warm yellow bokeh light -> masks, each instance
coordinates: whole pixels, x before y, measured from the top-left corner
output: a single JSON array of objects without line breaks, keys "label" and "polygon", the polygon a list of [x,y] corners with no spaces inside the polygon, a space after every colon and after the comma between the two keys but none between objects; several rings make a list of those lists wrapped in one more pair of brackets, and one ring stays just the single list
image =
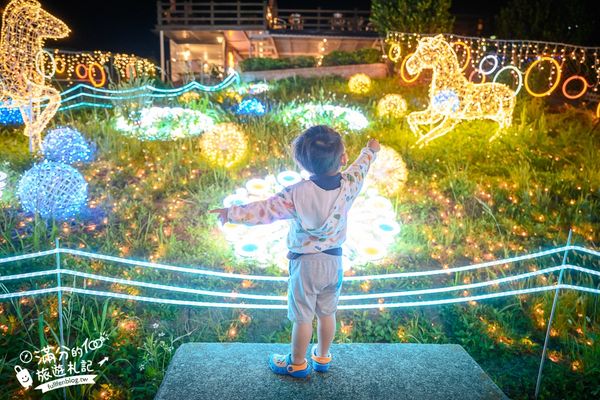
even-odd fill
[{"label": "warm yellow bokeh light", "polygon": [[233,166],[241,161],[245,155],[247,150],[247,138],[244,132],[235,123],[222,123],[216,125],[211,129],[203,134],[200,140],[200,144],[202,157],[212,165],[228,168]]},{"label": "warm yellow bokeh light", "polygon": [[[45,80],[49,77],[44,70],[43,62],[44,58],[44,40],[50,38],[56,39],[67,37],[70,31],[67,25],[41,8],[40,3],[34,0],[13,0],[7,4],[2,17],[2,28],[0,40],[0,78],[3,101],[8,98],[12,99],[13,104],[19,107],[25,124],[25,135],[30,136],[30,149],[34,151],[41,148],[41,134],[60,106],[61,99],[59,91],[51,86],[45,84]],[[49,101],[42,108],[42,102]]]},{"label": "warm yellow bokeh light", "polygon": [[388,197],[397,193],[404,185],[407,179],[408,174],[406,165],[399,154],[392,148],[382,145],[375,161],[370,168],[365,184],[369,187],[372,186],[376,187],[381,194]]},{"label": "warm yellow bokeh light", "polygon": [[377,107],[377,114],[381,117],[399,118],[403,117],[406,113],[407,109],[407,102],[401,95],[397,94],[388,94],[379,100]]},{"label": "warm yellow bokeh light", "polygon": [[[429,94],[430,98],[429,106],[424,110],[411,113],[407,116],[407,121],[412,131],[420,135],[417,143],[424,145],[437,138],[444,135],[454,128],[456,124],[463,120],[484,119],[490,119],[499,123],[499,129],[489,140],[496,138],[501,130],[511,125],[512,121],[512,115],[516,100],[514,91],[506,85],[498,83],[473,83],[466,79],[463,74],[455,52],[441,34],[434,37],[425,37],[419,41],[416,51],[406,62],[406,70],[414,76],[424,69],[433,69]],[[424,135],[421,131],[420,126],[435,124],[437,125]]]},{"label": "warm yellow bokeh light", "polygon": [[371,80],[369,76],[363,73],[359,73],[350,77],[348,84],[349,86],[349,90],[353,93],[360,94],[364,94],[370,91],[371,87]]}]

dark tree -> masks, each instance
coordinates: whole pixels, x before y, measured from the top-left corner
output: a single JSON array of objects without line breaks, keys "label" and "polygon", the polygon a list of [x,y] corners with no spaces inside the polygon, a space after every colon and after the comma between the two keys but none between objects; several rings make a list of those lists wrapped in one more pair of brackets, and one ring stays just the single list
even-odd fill
[{"label": "dark tree", "polygon": [[371,8],[371,21],[376,29],[381,35],[385,35],[389,31],[428,33],[438,33],[451,32],[454,21],[454,17],[450,13],[451,0],[373,0]]}]

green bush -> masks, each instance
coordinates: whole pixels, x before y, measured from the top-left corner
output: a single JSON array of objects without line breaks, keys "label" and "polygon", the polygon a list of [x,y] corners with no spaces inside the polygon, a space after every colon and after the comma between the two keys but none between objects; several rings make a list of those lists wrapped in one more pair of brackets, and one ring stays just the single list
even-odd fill
[{"label": "green bush", "polygon": [[300,56],[296,57],[275,59],[269,58],[250,58],[243,60],[240,64],[242,71],[252,71],[271,70],[291,68],[300,68],[313,67],[316,65],[316,61],[315,57],[309,56]]},{"label": "green bush", "polygon": [[373,48],[364,48],[353,52],[341,51],[334,51],[328,54],[323,57],[322,65],[327,66],[362,64],[376,63],[380,61],[381,55],[381,51]]}]

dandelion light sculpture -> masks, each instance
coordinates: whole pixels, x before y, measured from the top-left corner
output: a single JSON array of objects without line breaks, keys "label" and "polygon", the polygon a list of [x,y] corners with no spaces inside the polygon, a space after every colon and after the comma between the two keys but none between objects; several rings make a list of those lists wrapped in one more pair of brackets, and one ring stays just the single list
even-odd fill
[{"label": "dandelion light sculpture", "polygon": [[407,179],[408,174],[406,165],[400,155],[392,148],[385,146],[381,146],[381,149],[377,156],[377,158],[373,164],[365,181],[365,187],[375,187],[383,196],[390,196],[397,193],[404,185]]},{"label": "dandelion light sculpture", "polygon": [[364,94],[369,92],[371,88],[371,80],[369,76],[363,73],[359,73],[350,77],[348,84],[349,90],[353,93],[360,94]]},{"label": "dandelion light sculpture", "polygon": [[247,138],[243,131],[234,123],[221,123],[216,125],[211,129],[202,135],[200,139],[200,147],[203,158],[212,165],[228,168],[232,167],[241,161],[245,155],[247,150]]},{"label": "dandelion light sculpture", "polygon": [[[416,50],[406,62],[406,69],[412,75],[416,75],[424,69],[433,69],[429,93],[430,101],[428,108],[424,110],[410,113],[407,117],[408,124],[413,132],[420,135],[417,143],[422,146],[447,133],[458,123],[463,120],[484,119],[490,119],[498,123],[499,129],[489,140],[495,139],[503,128],[510,126],[512,122],[512,115],[516,100],[514,91],[504,84],[498,83],[472,83],[463,76],[456,54],[449,43],[440,35],[433,37],[426,37],[420,40]],[[426,134],[421,133],[420,125],[438,124]]]},{"label": "dandelion light sculpture", "polygon": [[[41,146],[41,134],[60,106],[60,95],[58,90],[44,83],[49,76],[45,73],[43,66],[44,52],[43,48],[45,39],[55,39],[67,37],[70,31],[67,25],[41,8],[40,3],[34,0],[12,0],[7,4],[2,17],[2,29],[0,35],[0,74],[2,95],[3,99],[10,98],[13,103],[19,107],[25,124],[25,135],[30,138],[30,151],[37,151]],[[45,107],[41,107],[44,100],[48,101]]]},{"label": "dandelion light sculpture", "polygon": [[407,109],[407,102],[401,95],[397,94],[388,94],[379,100],[377,107],[377,112],[378,116],[382,117],[395,118],[399,118],[403,117],[406,113]]}]

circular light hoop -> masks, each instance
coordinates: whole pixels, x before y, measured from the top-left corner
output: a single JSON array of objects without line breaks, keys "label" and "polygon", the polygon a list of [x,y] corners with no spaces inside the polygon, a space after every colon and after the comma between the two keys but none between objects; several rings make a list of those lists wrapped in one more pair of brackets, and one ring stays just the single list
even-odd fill
[{"label": "circular light hoop", "polygon": [[126,79],[137,78],[137,72],[136,68],[135,63],[131,62],[129,63],[128,63],[126,67],[125,72]]},{"label": "circular light hoop", "polygon": [[600,118],[600,103],[599,101],[596,111],[596,116],[599,120]]},{"label": "circular light hoop", "polygon": [[[560,64],[554,59],[550,57],[542,57],[532,63],[528,68],[525,73],[524,81],[524,85],[527,92],[534,97],[542,97],[550,95],[557,87],[560,81],[562,72]],[[529,86],[528,82],[528,78],[531,71],[535,66],[544,61],[549,61],[554,64],[557,70],[557,73],[554,84],[546,92],[538,93],[533,92]]]},{"label": "circular light hoop", "polygon": [[[486,81],[486,74],[482,73],[479,71],[474,69],[470,74],[468,79],[470,82],[477,83],[485,83]],[[473,82],[473,80],[472,79],[474,74],[479,74],[482,76],[482,80],[479,82]]]},{"label": "circular light hoop", "polygon": [[[96,62],[93,62],[89,64],[88,69],[88,79],[92,86],[97,87],[95,88],[103,87],[106,82],[106,74],[104,69],[100,64]],[[99,72],[100,78],[98,81],[94,76],[94,68],[96,68]]]},{"label": "circular light hoop", "polygon": [[[577,99],[583,96],[586,92],[589,86],[590,86],[585,78],[579,75],[573,75],[565,80],[562,86],[562,92],[564,96],[568,99]],[[583,86],[581,91],[574,95],[570,95],[567,91],[567,85],[573,80],[579,80],[582,82]]]},{"label": "circular light hoop", "polygon": [[[491,54],[482,58],[479,63],[478,71],[482,74],[487,76],[488,75],[492,74],[497,68],[499,64],[498,56]],[[483,70],[483,63],[489,59],[493,60],[494,63],[492,68],[488,70],[487,71]]]},{"label": "circular light hoop", "polygon": [[88,75],[88,68],[85,64],[79,63],[75,68],[75,75],[76,75],[78,79],[82,79],[83,80],[87,79]]},{"label": "circular light hoop", "polygon": [[[35,65],[37,73],[41,76],[46,79],[50,79],[56,74],[57,70],[55,60],[53,55],[49,52],[45,50],[41,49],[36,54],[35,61]],[[49,57],[51,66],[51,71],[47,76],[45,73],[45,69],[43,68],[44,60],[44,53]]]},{"label": "circular light hoop", "polygon": [[402,80],[406,83],[411,83],[416,81],[420,74],[421,73],[416,74],[413,78],[410,79],[406,77],[404,73],[405,67],[405,65],[408,59],[414,55],[414,53],[409,53],[403,60],[400,67],[400,75]]},{"label": "circular light hoop", "polygon": [[469,46],[467,46],[467,44],[462,41],[457,41],[452,43],[452,47],[453,46],[459,45],[463,47],[466,53],[466,58],[462,67],[461,68],[461,72],[464,72],[467,68],[471,58],[471,50]]},{"label": "circular light hoop", "polygon": [[493,82],[496,83],[499,75],[504,71],[507,70],[513,70],[517,75],[518,79],[518,83],[517,88],[515,91],[515,96],[519,93],[522,88],[523,84],[523,78],[522,73],[517,67],[510,65],[502,67],[500,70],[499,69],[496,73],[493,79]]},{"label": "circular light hoop", "polygon": [[396,62],[400,59],[401,53],[401,48],[399,44],[397,43],[393,43],[390,47],[389,51],[388,52],[388,56],[391,61]]},{"label": "circular light hoop", "polygon": [[[66,63],[63,57],[56,57],[55,60],[56,73],[61,74],[63,74],[66,70]],[[60,68],[58,65],[60,61]]]}]

